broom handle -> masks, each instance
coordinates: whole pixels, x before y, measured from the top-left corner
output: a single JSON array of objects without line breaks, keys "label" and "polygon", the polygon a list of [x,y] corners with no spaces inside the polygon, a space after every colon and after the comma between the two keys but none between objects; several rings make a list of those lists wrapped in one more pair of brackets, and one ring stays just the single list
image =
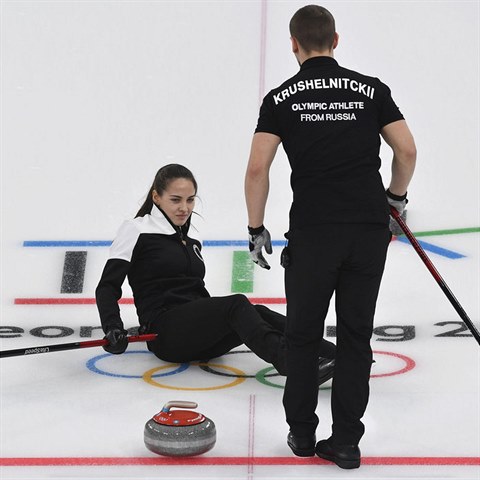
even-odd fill
[{"label": "broom handle", "polygon": [[427,255],[409,228],[404,221],[399,213],[394,207],[390,206],[390,210],[391,214],[402,230],[436,281],[470,331],[480,346],[480,334],[471,320],[444,280]]},{"label": "broom handle", "polygon": [[[0,352],[0,358],[4,358],[8,357],[47,353],[84,348],[103,346],[108,344],[108,341],[104,339],[95,340],[79,342],[75,342],[42,346],[25,348],[3,351]],[[127,338],[129,343],[137,342],[152,341],[157,337],[157,334],[143,334],[145,335],[129,336]]]}]

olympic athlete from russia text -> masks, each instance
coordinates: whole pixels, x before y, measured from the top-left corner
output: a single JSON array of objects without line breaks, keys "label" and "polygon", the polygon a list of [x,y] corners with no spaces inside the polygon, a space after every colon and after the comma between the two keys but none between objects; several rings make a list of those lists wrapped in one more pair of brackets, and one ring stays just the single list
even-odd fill
[{"label": "olympic athlete from russia text", "polygon": [[[205,266],[201,253],[202,243],[189,234],[197,190],[197,183],[191,171],[182,165],[168,164],[158,171],[144,203],[134,219],[124,221],[111,245],[109,257],[96,290],[96,300],[102,326],[109,344],[103,347],[108,353],[121,354],[126,350],[128,342],[118,303],[122,295],[122,286],[126,278],[131,286],[140,325],[139,334],[156,333],[156,339],[147,343],[149,349],[161,360],[177,363],[204,361],[221,356],[243,343],[261,358],[275,367],[279,374],[286,375],[284,330],[286,317],[261,305],[252,305],[245,295],[237,294],[221,297],[211,297],[204,284]],[[334,363],[335,345],[325,340],[322,344],[322,356],[317,359],[317,381],[319,385],[332,377]]]}]

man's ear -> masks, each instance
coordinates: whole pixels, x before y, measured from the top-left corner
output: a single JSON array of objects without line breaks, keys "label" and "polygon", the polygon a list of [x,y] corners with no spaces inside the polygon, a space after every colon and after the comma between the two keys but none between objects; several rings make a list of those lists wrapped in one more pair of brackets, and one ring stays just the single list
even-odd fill
[{"label": "man's ear", "polygon": [[298,42],[296,38],[292,36],[291,38],[290,36],[292,48],[292,52],[296,54],[297,53],[299,52],[299,46]]},{"label": "man's ear", "polygon": [[332,49],[334,49],[338,46],[339,40],[339,34],[336,32],[335,31],[333,45],[332,44]]}]

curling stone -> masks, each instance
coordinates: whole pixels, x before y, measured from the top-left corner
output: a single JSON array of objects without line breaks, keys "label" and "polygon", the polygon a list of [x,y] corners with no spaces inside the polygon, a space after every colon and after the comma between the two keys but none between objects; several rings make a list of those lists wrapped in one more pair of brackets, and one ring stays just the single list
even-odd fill
[{"label": "curling stone", "polygon": [[161,411],[157,414],[145,424],[144,435],[144,441],[147,448],[151,451],[157,454],[167,456],[193,456],[202,454],[212,449],[216,441],[216,430],[214,422],[210,419],[198,412],[187,410],[169,410],[173,407],[177,407],[193,409],[198,406],[196,402],[176,401],[172,401],[165,404]]}]

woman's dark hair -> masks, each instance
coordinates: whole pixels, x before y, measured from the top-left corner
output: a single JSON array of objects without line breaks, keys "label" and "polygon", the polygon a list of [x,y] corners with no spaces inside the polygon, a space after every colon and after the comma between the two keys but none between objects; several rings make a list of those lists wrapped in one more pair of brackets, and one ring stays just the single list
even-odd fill
[{"label": "woman's dark hair", "polygon": [[179,164],[168,164],[158,170],[152,185],[146,197],[145,201],[137,213],[135,217],[142,217],[151,212],[153,205],[153,199],[152,197],[154,189],[160,196],[167,189],[170,182],[176,179],[182,178],[190,180],[193,184],[196,194],[197,190],[197,183],[191,171],[187,168]]}]

